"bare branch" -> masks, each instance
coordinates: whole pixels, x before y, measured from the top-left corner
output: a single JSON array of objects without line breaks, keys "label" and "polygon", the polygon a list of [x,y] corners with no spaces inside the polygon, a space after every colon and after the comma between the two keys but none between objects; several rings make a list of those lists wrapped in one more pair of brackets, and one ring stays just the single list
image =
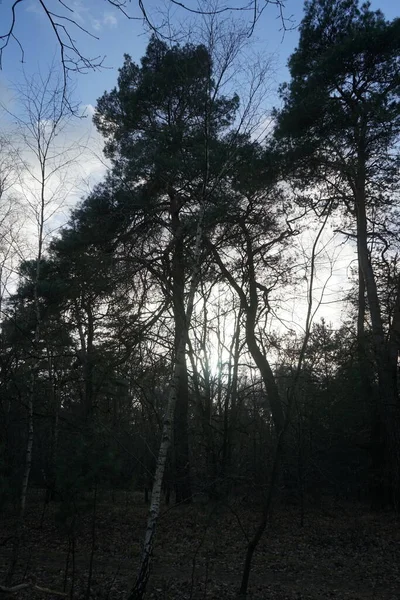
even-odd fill
[{"label": "bare branch", "polygon": [[[1,45],[0,46],[0,70],[2,67],[2,61],[3,53],[4,49],[9,45],[10,39],[15,39],[22,49],[22,47],[20,43],[14,34],[14,31],[16,23],[16,6],[24,0],[15,0],[11,8],[12,16],[11,24],[7,33],[0,36]],[[22,63],[23,61],[23,50],[22,52]]]},{"label": "bare branch", "polygon": [[[33,6],[40,7],[55,37],[59,49],[60,61],[63,73],[64,89],[65,96],[69,73],[85,73],[89,70],[96,70],[104,67],[104,56],[89,57],[83,54],[78,44],[73,37],[72,32],[75,28],[80,32],[95,39],[100,39],[78,22],[78,18],[70,0],[57,0],[60,7],[67,11],[68,15],[61,14],[50,9],[50,0],[34,0]],[[275,6],[278,10],[278,18],[281,22],[281,28],[285,33],[289,28],[288,23],[292,24],[291,17],[287,18],[284,15],[284,0],[265,0],[261,3],[257,0],[249,0],[238,6],[227,4],[216,4],[210,8],[209,3],[200,0],[198,7],[193,9],[188,3],[177,0],[168,0],[169,4],[195,16],[214,16],[231,13],[248,13],[251,17],[246,36],[251,37],[258,21],[268,5]],[[120,12],[126,19],[142,21],[144,26],[153,33],[165,39],[169,37],[170,33],[166,34],[162,31],[163,27],[150,16],[146,0],[137,0],[137,7],[140,13],[135,16],[128,11],[128,7],[135,4],[129,0],[106,0],[108,4]],[[17,6],[26,0],[14,0],[10,10],[11,14],[10,24],[7,31],[0,35],[0,70],[2,67],[3,53],[12,40],[19,46],[22,63],[25,59],[23,43],[15,32],[18,20]]]}]

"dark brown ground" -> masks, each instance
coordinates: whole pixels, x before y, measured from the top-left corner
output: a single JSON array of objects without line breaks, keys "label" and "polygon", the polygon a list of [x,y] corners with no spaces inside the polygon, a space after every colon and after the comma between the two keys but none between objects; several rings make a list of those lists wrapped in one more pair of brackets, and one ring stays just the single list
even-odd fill
[{"label": "dark brown ground", "polygon": [[[277,505],[270,525],[255,556],[248,597],[252,600],[340,600],[400,600],[400,537],[399,518],[391,513],[372,514],[363,506],[324,501],[320,506],[306,509],[304,527],[299,525],[299,509]],[[164,513],[160,521],[148,597],[160,600],[199,600],[235,598],[241,575],[247,536],[251,535],[259,515],[257,508],[233,499],[229,505],[195,504],[190,506],[163,508]],[[124,598],[130,577],[136,573],[147,510],[140,495],[119,493],[114,503],[109,496],[100,498],[97,513],[93,579],[91,597],[110,600]],[[23,546],[14,583],[29,579],[42,586],[61,591],[64,585],[68,540],[64,526],[56,521],[57,503],[48,508],[42,528],[39,523],[43,506],[39,495],[31,496],[29,504]],[[92,514],[80,506],[80,515],[77,520],[74,590],[74,600],[85,598],[92,536]],[[3,582],[11,550],[13,529],[13,515],[3,513],[0,526],[0,577]],[[29,589],[14,595],[22,599],[61,598]],[[72,580],[70,560],[66,591],[70,592]]]}]

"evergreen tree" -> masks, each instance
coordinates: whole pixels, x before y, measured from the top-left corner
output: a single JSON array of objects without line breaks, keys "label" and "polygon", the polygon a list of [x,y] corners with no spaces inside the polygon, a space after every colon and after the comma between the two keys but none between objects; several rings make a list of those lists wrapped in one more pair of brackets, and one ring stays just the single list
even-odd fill
[{"label": "evergreen tree", "polygon": [[[170,47],[153,37],[139,67],[127,55],[119,75],[117,87],[99,99],[94,119],[95,123],[106,139],[105,152],[113,163],[113,177],[127,197],[134,198],[134,202],[126,211],[133,211],[142,231],[148,233],[140,248],[141,260],[146,262],[160,281],[166,295],[172,299],[175,333],[174,349],[176,356],[181,334],[187,338],[189,325],[186,321],[185,306],[186,286],[191,259],[190,244],[194,239],[196,218],[205,203],[212,203],[222,190],[221,171],[229,169],[232,150],[232,139],[225,134],[234,121],[238,102],[238,97],[224,98],[215,86],[212,75],[213,65],[206,47],[189,45]],[[176,483],[176,502],[189,502],[192,495],[190,484],[188,434],[188,406],[189,394],[187,365],[184,358],[178,389],[174,424]]]},{"label": "evergreen tree", "polygon": [[324,185],[330,196],[323,210],[340,205],[355,224],[360,277],[359,304],[360,308],[359,337],[362,347],[363,327],[364,285],[371,319],[376,366],[379,383],[379,401],[377,405],[372,444],[373,467],[372,472],[372,489],[375,505],[390,501],[398,503],[400,496],[399,467],[400,463],[399,404],[397,389],[397,360],[389,350],[385,335],[375,273],[370,255],[371,225],[371,211],[378,211],[392,202],[397,176],[398,159],[396,149],[400,131],[400,18],[388,23],[380,11],[372,11],[368,3],[360,5],[357,0],[312,0],[305,5],[305,15],[301,24],[299,45],[289,61],[291,83],[282,87],[284,106],[276,115],[278,123],[277,136],[298,168],[298,174],[309,184]]}]

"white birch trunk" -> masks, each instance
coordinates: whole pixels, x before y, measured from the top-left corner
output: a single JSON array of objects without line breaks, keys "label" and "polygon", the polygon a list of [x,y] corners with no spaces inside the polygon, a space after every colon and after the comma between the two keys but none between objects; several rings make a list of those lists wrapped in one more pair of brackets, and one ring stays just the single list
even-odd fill
[{"label": "white birch trunk", "polygon": [[[150,572],[150,566],[153,550],[154,540],[158,519],[160,512],[162,482],[165,470],[168,451],[171,444],[172,431],[177,393],[176,391],[181,377],[181,370],[184,366],[186,345],[187,340],[185,332],[182,333],[178,346],[168,400],[167,408],[164,418],[161,442],[159,450],[146,529],[141,560],[136,582],[128,593],[127,600],[142,600],[145,594]],[[193,269],[191,277],[186,312],[186,321],[188,330],[193,310],[195,293],[197,288],[200,265],[201,243],[203,231],[204,205],[201,210],[197,227]]]}]

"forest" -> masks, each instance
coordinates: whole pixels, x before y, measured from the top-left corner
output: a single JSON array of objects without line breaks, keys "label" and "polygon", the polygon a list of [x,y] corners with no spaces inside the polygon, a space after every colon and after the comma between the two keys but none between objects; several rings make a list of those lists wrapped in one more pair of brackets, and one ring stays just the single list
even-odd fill
[{"label": "forest", "polygon": [[[299,41],[289,60],[290,80],[280,86],[276,108],[265,110],[272,69],[271,59],[248,61],[256,18],[248,31],[217,10],[198,10],[202,25],[178,42],[148,22],[148,44],[140,62],[125,54],[114,88],[103,93],[89,117],[102,144],[104,175],[94,186],[79,186],[79,202],[70,202],[76,163],[86,162],[83,142],[68,144],[68,127],[82,118],[68,83],[77,64],[66,61],[18,88],[19,107],[10,130],[0,132],[0,597],[140,600],[144,598],[197,600],[209,598],[398,600],[400,593],[400,413],[399,380],[400,322],[400,17],[388,21],[382,12],[355,0],[307,0],[299,28]],[[14,32],[1,38],[0,59]],[[28,229],[21,224],[29,213],[32,218]],[[125,12],[126,2],[110,2]]]}]

